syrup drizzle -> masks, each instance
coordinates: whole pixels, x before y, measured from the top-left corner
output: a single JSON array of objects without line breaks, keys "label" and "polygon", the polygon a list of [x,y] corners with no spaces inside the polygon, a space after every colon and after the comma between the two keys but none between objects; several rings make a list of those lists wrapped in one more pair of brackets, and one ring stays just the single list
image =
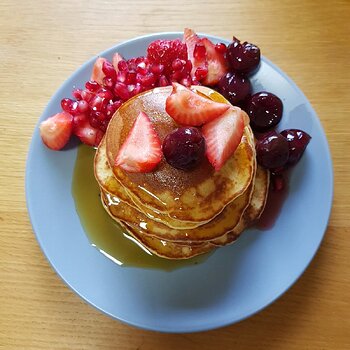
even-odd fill
[{"label": "syrup drizzle", "polygon": [[94,177],[93,165],[95,150],[91,147],[84,145],[80,145],[78,149],[72,184],[72,194],[75,201],[76,210],[86,234],[92,246],[99,250],[102,254],[120,266],[160,269],[169,271],[183,267],[195,265],[206,260],[209,254],[206,254],[185,260],[168,260],[154,255],[150,252],[131,236],[107,214],[101,203],[99,187]]}]

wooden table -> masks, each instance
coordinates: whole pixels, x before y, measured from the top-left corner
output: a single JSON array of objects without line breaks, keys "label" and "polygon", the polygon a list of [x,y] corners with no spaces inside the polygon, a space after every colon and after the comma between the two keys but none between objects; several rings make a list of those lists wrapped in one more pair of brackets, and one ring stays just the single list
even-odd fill
[{"label": "wooden table", "polygon": [[[349,29],[350,1],[286,1],[231,1],[140,1],[37,1],[19,2],[4,0],[0,2],[0,64],[1,92],[0,96],[1,138],[0,267],[0,349],[138,349],[143,350],[184,349],[350,349],[350,182],[350,131],[349,127],[350,101]],[[240,323],[224,328],[203,333],[180,335],[171,335],[139,330],[113,320],[87,305],[64,284],[48,264],[35,239],[27,214],[24,189],[25,163],[31,136],[38,119],[50,97],[68,76],[87,59],[110,46],[133,37],[153,32],[182,30],[185,26],[226,38],[233,36],[259,44],[263,53],[291,77],[305,93],[318,114],[328,137],[334,163],[335,181],[334,203],[328,230],[319,252],[303,276],[282,298],[260,313]]]}]

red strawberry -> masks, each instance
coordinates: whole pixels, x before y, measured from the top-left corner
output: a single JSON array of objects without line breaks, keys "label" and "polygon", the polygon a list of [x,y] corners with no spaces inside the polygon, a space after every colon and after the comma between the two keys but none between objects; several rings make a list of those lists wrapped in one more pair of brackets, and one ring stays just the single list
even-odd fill
[{"label": "red strawberry", "polygon": [[136,173],[141,172],[143,173],[152,171],[162,159],[161,143],[157,134],[153,128],[152,124],[148,116],[144,112],[140,112],[124,143],[119,151],[115,161],[115,166],[118,166],[128,172]]},{"label": "red strawberry", "polygon": [[171,73],[172,69],[172,62],[177,58],[183,60],[187,60],[187,49],[186,44],[177,39],[173,40],[157,40],[153,42],[148,46],[147,53],[147,57],[151,64],[160,64],[164,65],[164,72]]},{"label": "red strawberry", "polygon": [[228,71],[228,65],[224,55],[215,49],[215,45],[207,38],[201,38],[201,42],[204,46],[206,50],[206,57],[207,63],[208,73],[201,82],[205,85],[213,86],[217,84],[223,75],[224,76]]},{"label": "red strawberry", "polygon": [[188,126],[198,126],[217,118],[230,108],[228,104],[215,102],[194,92],[187,88],[177,83],[172,83],[173,90],[170,96],[166,100],[166,111],[177,123]]},{"label": "red strawberry", "polygon": [[102,70],[103,64],[103,63],[108,61],[105,58],[101,57],[100,57],[95,61],[92,71],[92,73],[90,79],[90,80],[95,81],[99,84],[102,85],[103,83],[103,79],[105,76],[105,75]]},{"label": "red strawberry", "polygon": [[79,120],[75,121],[74,130],[74,134],[79,137],[79,138],[83,143],[88,145],[91,146],[98,146],[104,134],[101,130],[98,129],[91,126],[87,118],[86,119],[82,118]]},{"label": "red strawberry", "polygon": [[73,119],[72,115],[66,112],[63,112],[56,114],[44,121],[40,125],[40,133],[43,141],[46,146],[53,150],[59,150],[63,148],[68,142],[72,133],[73,125]]},{"label": "red strawberry", "polygon": [[192,69],[191,73],[192,77],[196,77],[195,73],[198,68],[206,70],[207,69],[206,52],[204,45],[201,42],[201,40],[192,29],[186,28],[185,27],[184,32],[183,41],[186,43],[188,55],[188,59],[192,62]]},{"label": "red strawberry", "polygon": [[220,170],[227,160],[234,153],[241,141],[244,128],[249,119],[245,117],[245,113],[239,107],[232,107],[218,118],[206,124],[202,128],[202,133],[205,139],[206,145],[206,155],[210,163],[212,164],[216,171]]},{"label": "red strawberry", "polygon": [[123,60],[123,57],[117,52],[113,55],[112,62],[113,66],[116,72],[117,74],[119,70],[118,66],[118,63]]}]

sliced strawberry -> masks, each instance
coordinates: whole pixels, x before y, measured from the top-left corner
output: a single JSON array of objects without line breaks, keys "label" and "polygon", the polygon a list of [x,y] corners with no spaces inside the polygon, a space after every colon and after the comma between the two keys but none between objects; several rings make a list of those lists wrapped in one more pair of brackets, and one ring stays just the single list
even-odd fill
[{"label": "sliced strawberry", "polygon": [[185,27],[184,32],[183,41],[186,43],[188,55],[188,59],[192,62],[192,66],[191,77],[196,78],[195,74],[198,68],[201,70],[205,71],[207,68],[206,54],[204,45],[201,42],[201,40],[193,30]]},{"label": "sliced strawberry", "polygon": [[88,145],[91,146],[98,146],[104,134],[101,130],[98,129],[91,126],[87,118],[86,119],[82,118],[78,120],[73,120],[75,121],[74,130],[74,134],[79,137],[79,138],[83,143]]},{"label": "sliced strawberry", "polygon": [[216,171],[220,170],[227,160],[234,153],[241,141],[244,128],[249,119],[245,117],[245,113],[239,107],[232,107],[218,118],[206,124],[202,128],[202,133],[205,139],[206,145],[206,155],[210,163],[212,164]]},{"label": "sliced strawberry", "polygon": [[117,74],[119,70],[118,66],[118,63],[123,60],[123,57],[117,52],[113,55],[112,62],[112,63],[116,72]]},{"label": "sliced strawberry", "polygon": [[73,125],[73,119],[72,115],[66,112],[63,112],[56,114],[41,123],[39,128],[41,136],[43,141],[46,146],[53,150],[59,150],[63,148],[68,142],[72,133]]},{"label": "sliced strawberry", "polygon": [[208,73],[201,82],[205,85],[213,86],[217,84],[223,75],[224,76],[228,71],[228,64],[223,54],[216,49],[214,44],[207,38],[201,38],[201,42],[204,46],[206,50],[206,54]]},{"label": "sliced strawberry", "polygon": [[99,84],[102,85],[103,83],[103,79],[105,76],[104,72],[102,71],[103,63],[103,62],[107,62],[106,58],[100,57],[95,61],[92,71],[92,73],[90,79],[90,80],[95,81]]},{"label": "sliced strawberry", "polygon": [[217,118],[230,108],[228,104],[215,102],[194,92],[180,84],[176,83],[172,83],[173,90],[170,96],[166,100],[166,111],[177,123],[188,126],[198,126]]},{"label": "sliced strawberry", "polygon": [[153,128],[152,124],[148,116],[144,112],[140,112],[124,143],[119,151],[115,161],[115,166],[118,166],[128,172],[136,173],[141,172],[143,173],[152,171],[158,164],[162,158],[161,142],[157,134]]}]

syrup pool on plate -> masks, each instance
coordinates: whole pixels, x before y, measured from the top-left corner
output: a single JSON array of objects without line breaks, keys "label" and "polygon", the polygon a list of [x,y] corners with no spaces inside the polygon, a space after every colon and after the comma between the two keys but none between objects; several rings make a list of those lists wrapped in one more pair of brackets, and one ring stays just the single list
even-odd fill
[{"label": "syrup pool on plate", "polygon": [[77,157],[73,176],[72,189],[72,194],[75,201],[76,210],[78,214],[84,230],[90,241],[91,245],[95,247],[104,255],[119,265],[133,267],[150,268],[154,268],[166,270],[172,270],[178,268],[197,264],[206,260],[209,254],[206,254],[185,260],[170,260],[158,257],[140,247],[138,243],[118,224],[110,217],[104,209],[101,202],[99,188],[94,176],[93,164],[95,152],[93,148],[82,144],[78,148]]}]

